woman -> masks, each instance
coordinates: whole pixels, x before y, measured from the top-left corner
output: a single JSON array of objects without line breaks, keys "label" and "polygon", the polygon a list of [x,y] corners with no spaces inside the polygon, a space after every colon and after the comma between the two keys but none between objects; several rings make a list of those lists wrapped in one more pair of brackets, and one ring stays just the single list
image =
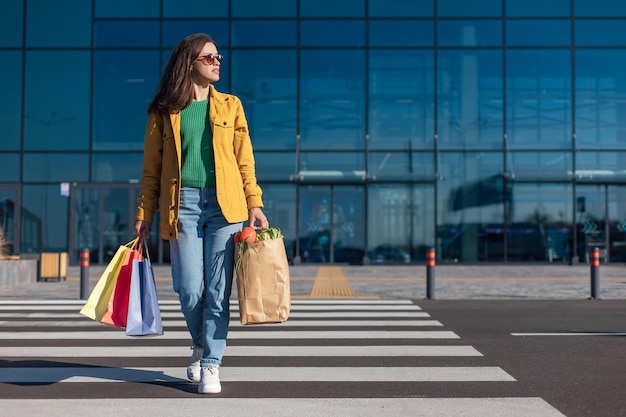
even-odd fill
[{"label": "woman", "polygon": [[178,295],[193,344],[193,351],[187,370],[188,379],[199,383],[198,393],[221,393],[218,369],[225,349],[229,322],[229,301],[232,285],[234,249],[233,235],[242,228],[244,220],[257,229],[269,226],[263,211],[262,192],[256,181],[252,146],[242,105],[237,97],[216,91],[212,84],[219,80],[223,57],[218,54],[216,43],[207,34],[194,34],[185,38],[174,48],[154,98],[149,106],[144,148],[144,164],[134,230],[141,236],[148,236],[154,213],[159,209],[161,237],[170,241],[173,286]]}]

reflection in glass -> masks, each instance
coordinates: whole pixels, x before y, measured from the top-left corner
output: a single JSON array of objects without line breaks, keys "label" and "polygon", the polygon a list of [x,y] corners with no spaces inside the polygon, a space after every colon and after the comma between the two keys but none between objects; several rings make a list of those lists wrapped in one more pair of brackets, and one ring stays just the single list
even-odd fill
[{"label": "reflection in glass", "polygon": [[283,152],[282,153],[257,151],[255,148],[255,169],[258,182],[262,185],[266,181],[274,181],[278,180],[283,181],[288,181],[292,179],[295,173],[295,168],[296,152]]},{"label": "reflection in glass", "polygon": [[433,53],[428,51],[380,50],[371,50],[369,57],[369,149],[432,149],[434,134],[434,72]]},{"label": "reflection in glass", "polygon": [[532,20],[509,20],[506,24],[506,40],[508,46],[567,46],[571,44],[571,23],[569,19],[557,20],[546,20],[534,19]]},{"label": "reflection in glass", "polygon": [[504,256],[502,248],[503,240],[501,231],[504,224],[504,205],[511,200],[510,188],[504,184],[502,155],[498,153],[467,152],[465,153],[442,153],[440,157],[440,172],[443,180],[437,182],[438,190],[437,236],[438,242],[437,252],[442,260],[449,262],[469,262],[503,260]]},{"label": "reflection in glass", "polygon": [[622,186],[608,186],[608,190],[607,194],[608,202],[609,242],[609,262],[626,262],[626,187]]},{"label": "reflection in glass", "polygon": [[576,146],[580,149],[623,149],[626,142],[626,56],[623,49],[582,50],[578,49],[576,53],[576,91]]},{"label": "reflection in glass", "polygon": [[498,20],[438,20],[438,37],[437,41],[439,46],[463,46],[467,47],[478,46],[501,46],[503,41],[502,30],[502,22]]},{"label": "reflection in glass", "polygon": [[512,190],[513,195],[508,212],[509,222],[507,229],[507,257],[509,261],[534,261],[569,262],[571,254],[572,188],[571,184],[513,184]]},{"label": "reflection in glass", "polygon": [[510,149],[568,149],[572,147],[571,126],[572,101],[571,84],[571,52],[567,49],[551,49],[549,50],[511,50],[507,52],[507,125],[508,145]]},{"label": "reflection in glass", "polygon": [[74,153],[70,154],[52,153],[24,153],[23,181],[28,182],[62,182],[85,181],[89,181],[89,158],[87,153]]},{"label": "reflection in glass", "polygon": [[3,127],[3,137],[0,141],[0,150],[19,150],[21,142],[21,115],[22,93],[22,52],[14,51],[0,51],[0,60],[3,64],[0,68],[0,91],[2,91],[2,98],[0,101],[0,123]]},{"label": "reflection in glass", "polygon": [[22,252],[31,253],[39,253],[43,251],[62,252],[67,250],[68,224],[68,217],[63,214],[68,212],[68,198],[60,196],[58,183],[46,185],[22,185]]},{"label": "reflection in glass", "polygon": [[361,47],[365,45],[365,22],[362,20],[302,20],[300,26],[300,42],[302,46],[318,46]]},{"label": "reflection in glass", "polygon": [[580,152],[576,152],[576,179],[583,181],[613,181],[618,180],[622,181],[626,179],[626,152],[622,151],[612,151],[598,152],[588,151]]},{"label": "reflection in glass", "polygon": [[430,20],[375,20],[371,19],[369,23],[369,45],[373,47],[432,47],[434,44],[434,23]]},{"label": "reflection in glass", "polygon": [[96,51],[94,59],[95,71],[93,100],[94,116],[94,138],[93,149],[98,150],[143,150],[143,142],[147,115],[146,111],[158,84],[159,72],[159,55],[157,51]]},{"label": "reflection in glass", "polygon": [[506,0],[506,6],[505,8],[507,16],[536,16],[541,17],[554,16],[570,16],[570,6],[571,0],[552,0],[548,1],[544,0]]},{"label": "reflection in glass", "polygon": [[363,149],[365,145],[364,120],[365,104],[365,55],[363,50],[302,50],[301,54],[300,109],[301,146],[303,150],[320,149]]},{"label": "reflection in glass", "polygon": [[124,153],[94,153],[93,158],[92,170],[93,168],[92,179],[93,182],[138,182],[141,177],[141,172],[143,164],[143,154],[138,152],[126,152]]},{"label": "reflection in glass", "polygon": [[494,50],[440,50],[438,65],[438,118],[439,142],[441,149],[502,149],[503,129],[502,52]]},{"label": "reflection in glass", "polygon": [[289,261],[292,262],[294,255],[296,235],[297,212],[296,199],[296,186],[291,184],[271,184],[263,183],[260,179],[260,183],[263,190],[263,202],[264,204],[263,211],[272,227],[279,227],[284,236],[284,241],[288,256]]},{"label": "reflection in glass", "polygon": [[[232,46],[237,47],[244,46],[248,47],[253,46],[269,47],[276,46],[297,46],[297,24],[295,20],[247,20],[234,20],[232,23]],[[265,65],[272,61],[268,58],[264,58],[261,62]],[[260,69],[263,66],[256,66]]]},{"label": "reflection in glass", "polygon": [[368,217],[368,254],[371,264],[399,264],[424,261],[426,250],[433,245],[432,238],[434,234],[434,189],[432,185],[383,184],[370,186],[368,190],[368,213],[376,213]]},{"label": "reflection in glass", "polygon": [[361,180],[365,177],[365,154],[362,152],[337,152],[333,153],[315,152],[301,152],[300,157],[298,174],[302,179],[310,181],[320,181],[324,182],[331,181],[335,182]]},{"label": "reflection in glass", "polygon": [[[89,112],[90,90],[90,54],[86,51],[28,51],[26,58],[26,82],[24,147],[28,150],[89,150]],[[42,63],[45,63],[45,76],[42,76]]]},{"label": "reflection in glass", "polygon": [[[232,52],[232,69],[233,87],[232,92],[241,99],[245,110],[251,136],[255,150],[262,150],[273,149],[282,150],[295,149],[296,145],[297,92],[297,58],[296,51],[286,50],[237,50]],[[257,64],[263,61],[263,65]]]},{"label": "reflection in glass", "polygon": [[548,180],[546,179],[566,181],[572,179],[572,157],[570,152],[509,152],[507,155],[507,174],[508,178],[519,180]]}]

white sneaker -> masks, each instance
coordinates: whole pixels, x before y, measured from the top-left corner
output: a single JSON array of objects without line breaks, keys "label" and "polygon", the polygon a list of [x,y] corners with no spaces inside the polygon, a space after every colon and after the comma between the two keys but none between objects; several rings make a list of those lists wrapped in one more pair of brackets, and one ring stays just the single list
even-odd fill
[{"label": "white sneaker", "polygon": [[187,371],[187,376],[190,381],[198,383],[201,379],[201,370],[200,361],[202,357],[203,352],[203,348],[196,346],[192,346],[193,352],[188,364]]},{"label": "white sneaker", "polygon": [[214,365],[209,365],[201,367],[201,376],[200,383],[198,386],[198,393],[205,394],[216,394],[221,392],[221,386],[219,378],[219,373],[218,366]]}]

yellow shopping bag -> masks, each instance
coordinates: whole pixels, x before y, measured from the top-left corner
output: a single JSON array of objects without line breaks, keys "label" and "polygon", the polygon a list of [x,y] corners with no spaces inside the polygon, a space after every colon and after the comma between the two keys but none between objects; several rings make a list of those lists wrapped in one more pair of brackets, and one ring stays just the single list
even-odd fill
[{"label": "yellow shopping bag", "polygon": [[80,311],[80,314],[97,321],[101,321],[108,308],[109,301],[113,293],[118,276],[123,265],[126,253],[133,245],[137,239],[135,239],[128,243],[120,246],[98,281],[95,287],[92,291],[86,303]]}]

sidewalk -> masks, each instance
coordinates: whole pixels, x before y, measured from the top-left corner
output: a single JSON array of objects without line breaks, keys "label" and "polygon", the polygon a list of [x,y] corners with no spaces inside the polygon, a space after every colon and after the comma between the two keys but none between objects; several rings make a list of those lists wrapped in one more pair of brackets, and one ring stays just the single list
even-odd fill
[{"label": "sidewalk", "polygon": [[[457,299],[461,300],[484,299],[588,299],[591,292],[590,267],[586,265],[438,265],[435,269],[433,293],[435,299]],[[426,267],[422,265],[398,266],[371,265],[367,266],[330,266],[340,270],[358,298],[411,299],[422,299],[426,297]],[[0,299],[80,299],[80,267],[68,267],[68,278],[64,281],[58,282],[54,281],[0,286]],[[626,299],[626,265],[600,266],[599,299]],[[299,265],[290,267],[292,297],[297,298],[308,298],[317,276],[325,273],[329,268],[322,265]],[[169,265],[153,267],[160,299],[177,299],[172,289],[170,269]],[[91,289],[95,285],[105,266],[91,266],[89,270]]]}]

